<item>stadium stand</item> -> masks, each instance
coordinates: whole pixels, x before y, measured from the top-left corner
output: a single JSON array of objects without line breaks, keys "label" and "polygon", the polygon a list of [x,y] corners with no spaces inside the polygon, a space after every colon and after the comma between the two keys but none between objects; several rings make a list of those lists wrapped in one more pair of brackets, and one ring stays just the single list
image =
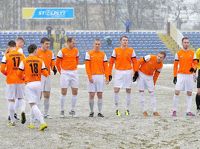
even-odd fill
[{"label": "stadium stand", "polygon": [[[119,46],[119,40],[122,35],[125,35],[129,37],[129,46],[134,48],[137,56],[138,58],[148,54],[155,54],[159,51],[163,50],[166,51],[167,55],[167,60],[166,58],[165,63],[172,63],[174,57],[170,51],[160,39],[157,33],[155,32],[151,32],[147,31],[147,32],[142,31],[126,33],[127,32],[115,31],[104,32],[80,31],[77,32],[69,31],[65,35],[75,37],[77,44],[77,46],[80,51],[80,63],[83,63],[84,61],[85,52],[90,49],[92,48],[93,40],[97,38],[99,38],[102,42],[102,49],[106,52],[108,57],[110,57],[113,49],[115,48],[113,47]],[[25,38],[26,42],[24,49],[31,43],[35,43],[40,46],[40,39],[45,36],[47,36],[47,32],[0,32],[0,48],[4,50],[7,46],[7,42],[10,40],[14,40],[17,36],[21,36]],[[107,38],[110,38],[112,41],[112,43],[108,45]],[[27,54],[26,50],[25,49],[24,52],[27,56]],[[2,58],[2,54],[1,53],[0,59]]]},{"label": "stadium stand", "polygon": [[193,48],[196,49],[200,48],[200,32],[182,32],[183,35],[188,37],[190,39],[190,43]]}]

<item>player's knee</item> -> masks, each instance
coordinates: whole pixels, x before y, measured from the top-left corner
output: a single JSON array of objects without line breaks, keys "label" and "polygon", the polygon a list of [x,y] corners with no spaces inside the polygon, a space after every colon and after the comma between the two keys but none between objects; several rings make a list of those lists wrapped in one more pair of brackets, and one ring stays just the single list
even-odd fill
[{"label": "player's knee", "polygon": [[177,95],[177,97],[180,93],[180,91],[175,91],[175,95]]},{"label": "player's knee", "polygon": [[31,107],[35,105],[35,103],[30,103],[30,105]]},{"label": "player's knee", "polygon": [[50,92],[43,92],[44,98],[50,98]]},{"label": "player's knee", "polygon": [[93,92],[91,92],[89,93],[90,99],[93,99],[95,95],[95,93]]},{"label": "player's knee", "polygon": [[102,99],[102,92],[98,92],[97,95],[98,99]]},{"label": "player's knee", "polygon": [[126,89],[126,93],[131,93],[131,89]]},{"label": "player's knee", "polygon": [[187,92],[187,94],[188,96],[192,96],[192,92]]},{"label": "player's knee", "polygon": [[65,88],[61,89],[61,94],[64,96],[66,96],[67,92],[67,89],[63,89]]},{"label": "player's knee", "polygon": [[149,93],[150,95],[154,95],[154,91],[149,91]]},{"label": "player's knee", "polygon": [[119,93],[120,89],[121,88],[114,88],[114,93]]},{"label": "player's knee", "polygon": [[15,100],[14,99],[10,99],[7,101],[11,102],[15,102]]},{"label": "player's knee", "polygon": [[72,95],[77,95],[78,93],[78,89],[72,89]]}]

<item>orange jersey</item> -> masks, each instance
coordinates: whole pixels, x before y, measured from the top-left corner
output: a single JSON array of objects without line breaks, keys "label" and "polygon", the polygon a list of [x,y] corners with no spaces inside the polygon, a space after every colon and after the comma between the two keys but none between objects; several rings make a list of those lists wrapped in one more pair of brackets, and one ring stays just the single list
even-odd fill
[{"label": "orange jersey", "polygon": [[110,60],[109,67],[109,74],[113,73],[112,72],[113,65],[115,62],[115,69],[120,70],[128,70],[133,69],[134,71],[138,71],[136,70],[137,68],[137,62],[136,55],[133,48],[129,48],[129,47],[125,49],[123,49],[120,47],[114,49]]},{"label": "orange jersey", "polygon": [[186,74],[193,74],[190,71],[191,67],[192,68],[196,69],[197,68],[197,64],[198,62],[196,61],[195,54],[193,50],[184,50],[182,49],[178,51],[175,56],[174,65],[174,75],[176,78],[177,74],[177,73]]},{"label": "orange jersey", "polygon": [[19,78],[17,74],[18,68],[21,61],[25,58],[24,54],[17,52],[19,51],[13,50],[11,51],[5,55],[4,56],[2,59],[1,70],[2,73],[7,76],[6,78],[6,82],[9,84],[20,84],[25,82]]},{"label": "orange jersey", "polygon": [[85,62],[86,68],[86,72],[88,76],[89,79],[92,79],[92,75],[104,75],[106,76],[106,80],[108,80],[108,65],[107,58],[106,54],[102,51],[89,50],[91,51],[87,52],[86,51]]},{"label": "orange jersey", "polygon": [[45,51],[41,49],[39,49],[38,48],[37,53],[36,55],[44,61],[45,65],[48,70],[49,76],[50,74],[50,70],[53,69],[54,65],[55,67],[55,58],[53,52],[50,50],[45,50]]},{"label": "orange jersey", "polygon": [[149,76],[153,76],[154,84],[155,84],[163,66],[163,63],[162,62],[158,63],[157,60],[157,56],[155,55],[146,55],[148,56],[144,56],[144,57],[139,59],[138,62],[138,69],[143,73]]},{"label": "orange jersey", "polygon": [[[20,64],[18,72],[18,76],[21,76],[19,77],[24,78],[26,83],[31,82],[37,81],[41,81],[41,75],[48,76],[48,72],[46,67],[45,66],[44,62],[39,58],[36,56],[29,56],[23,60]],[[23,77],[23,73],[24,71],[24,75]]]},{"label": "orange jersey", "polygon": [[160,63],[157,62],[157,56],[155,55],[146,55],[148,56],[144,56],[144,57],[139,59],[138,62],[138,67],[139,67],[138,69],[145,74],[151,76],[153,75],[155,71],[159,71],[160,72],[163,66],[163,63],[162,62]]},{"label": "orange jersey", "polygon": [[63,49],[59,51],[57,57],[56,62],[56,66],[59,72],[62,70],[60,69],[67,70],[76,70],[77,68],[77,66],[79,62],[79,52],[77,48],[70,49],[64,48]]}]

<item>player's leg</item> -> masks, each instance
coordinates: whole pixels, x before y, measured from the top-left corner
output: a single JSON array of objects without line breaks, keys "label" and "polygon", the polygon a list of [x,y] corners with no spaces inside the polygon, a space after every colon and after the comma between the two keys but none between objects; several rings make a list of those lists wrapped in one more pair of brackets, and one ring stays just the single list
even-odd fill
[{"label": "player's leg", "polygon": [[187,92],[187,98],[186,96],[187,104],[186,115],[189,116],[196,116],[191,112],[192,100],[192,94],[194,79],[193,78],[193,74],[189,75],[186,75],[185,80],[186,87],[185,88]]},{"label": "player's leg", "polygon": [[61,72],[60,79],[60,85],[61,89],[60,104],[60,110],[61,108],[60,117],[63,118],[64,118],[65,114],[64,116],[64,109],[67,92],[67,88],[69,87],[70,79],[69,81],[69,76],[66,74],[62,74]]},{"label": "player's leg", "polygon": [[10,122],[8,124],[11,126],[15,126],[15,116],[14,118],[15,108],[14,110],[15,100],[13,99],[8,99],[8,113],[10,118]]},{"label": "player's leg", "polygon": [[36,119],[40,122],[40,126],[39,130],[41,130],[41,131],[47,128],[47,125],[44,120],[43,116],[36,103],[30,103],[30,104],[32,111],[33,114]]},{"label": "player's leg", "polygon": [[50,98],[50,91],[43,91],[44,101],[44,118],[48,118],[51,119],[52,118],[49,114]]},{"label": "player's leg", "polygon": [[79,84],[79,80],[78,76],[77,71],[74,71],[73,75],[71,76],[70,83],[71,88],[72,92],[71,105],[71,111],[68,113],[72,116],[75,116],[75,108],[77,100],[78,90]]},{"label": "player's leg", "polygon": [[26,121],[26,114],[25,113],[26,103],[24,99],[24,91],[25,87],[24,89],[24,84],[17,84],[16,87],[16,94],[18,101],[18,106],[19,104],[18,108],[20,109],[21,115],[21,122],[23,125]]},{"label": "player's leg", "polygon": [[37,81],[38,82],[32,82],[27,84],[26,86],[26,90],[25,95],[28,100],[31,107],[32,112],[34,116],[40,123],[39,131],[40,129],[41,131],[47,128],[47,125],[41,112],[37,105],[38,101],[40,100],[41,90],[41,82]]},{"label": "player's leg", "polygon": [[149,91],[150,96],[151,104],[153,111],[153,115],[156,116],[160,116],[160,115],[157,111],[157,101],[155,96],[155,92],[153,91]]},{"label": "player's leg", "polygon": [[5,97],[8,101],[8,117],[9,123],[7,123],[11,126],[14,126],[15,124],[15,120],[16,120],[14,116],[15,112],[15,108],[14,105],[15,107],[16,92],[16,88],[15,84],[6,84],[6,86],[5,93],[6,91]]},{"label": "player's leg", "polygon": [[148,115],[146,106],[145,101],[145,99],[144,92],[147,87],[146,84],[147,84],[146,81],[145,77],[143,73],[139,72],[139,76],[137,80],[137,84],[139,92],[139,96],[140,104],[144,117],[147,117]]},{"label": "player's leg", "polygon": [[148,116],[147,109],[145,103],[144,90],[139,90],[139,95],[141,108],[143,113],[144,117],[147,117]]},{"label": "player's leg", "polygon": [[160,115],[157,111],[157,100],[156,99],[154,89],[155,91],[154,87],[155,88],[153,80],[153,77],[146,76],[146,82],[147,88],[149,92],[150,96],[151,106],[153,111],[153,115],[156,116],[160,116]]},{"label": "player's leg", "polygon": [[197,114],[200,115],[200,70],[198,70],[197,84],[197,89],[196,100]]},{"label": "player's leg", "polygon": [[49,114],[50,98],[51,85],[51,81],[49,76],[47,77],[42,76],[42,82],[41,80],[43,94],[44,100],[44,118],[48,118],[50,119],[52,118]]},{"label": "player's leg", "polygon": [[132,70],[126,70],[128,71],[124,71],[123,74],[123,81],[124,79],[123,84],[123,88],[126,88],[126,104],[125,109],[126,107],[125,115],[129,115],[130,110],[129,107],[130,109],[131,98],[131,94],[132,80],[133,73]]},{"label": "player's leg", "polygon": [[192,100],[192,92],[191,91],[187,91],[187,99],[186,97],[187,102],[187,106],[186,115],[189,116],[196,116],[191,112]]},{"label": "player's leg", "polygon": [[130,113],[130,109],[129,111],[131,100],[131,88],[126,88],[126,108],[125,115],[129,115]]},{"label": "player's leg", "polygon": [[185,81],[185,76],[182,74],[178,74],[177,77],[177,82],[175,86],[175,90],[173,98],[173,109],[172,116],[177,116],[177,109],[179,101],[179,99],[180,91],[185,89],[185,84],[186,86]]},{"label": "player's leg", "polygon": [[68,113],[72,116],[76,115],[75,114],[75,108],[77,100],[78,90],[78,88],[71,88],[72,92],[71,105],[71,111]]},{"label": "player's leg", "polygon": [[94,100],[95,92],[89,92],[89,102],[90,112],[89,117],[93,117],[94,115]]},{"label": "player's leg", "polygon": [[198,88],[197,89],[196,100],[197,114],[200,115],[200,87]]},{"label": "player's leg", "polygon": [[97,102],[98,110],[99,114],[98,112],[98,117],[104,117],[102,113],[103,99],[102,100],[103,96],[103,92],[97,92],[98,101]]},{"label": "player's leg", "polygon": [[122,72],[118,70],[115,71],[114,82],[114,101],[115,105],[116,113],[117,116],[121,116],[121,112],[119,110],[119,97],[120,87],[121,89],[124,83],[124,76]]},{"label": "player's leg", "polygon": [[118,108],[120,107],[118,107],[119,105],[119,94],[120,88],[116,87],[114,87],[114,99],[116,111],[116,115],[119,116],[121,116],[121,113]]},{"label": "player's leg", "polygon": [[95,81],[96,83],[95,82],[96,86],[96,89],[98,101],[97,100],[98,114],[97,116],[100,117],[104,117],[103,113],[102,115],[103,100],[103,96],[104,82],[104,75],[96,75]]},{"label": "player's leg", "polygon": [[60,117],[63,118],[64,118],[65,114],[64,116],[64,111],[66,110],[64,110],[66,98],[67,92],[67,88],[61,88],[61,92],[60,101],[60,107],[61,105],[60,109],[61,107]]},{"label": "player's leg", "polygon": [[177,109],[179,101],[180,90],[175,90],[175,92],[173,98],[173,111],[172,116],[177,116]]}]

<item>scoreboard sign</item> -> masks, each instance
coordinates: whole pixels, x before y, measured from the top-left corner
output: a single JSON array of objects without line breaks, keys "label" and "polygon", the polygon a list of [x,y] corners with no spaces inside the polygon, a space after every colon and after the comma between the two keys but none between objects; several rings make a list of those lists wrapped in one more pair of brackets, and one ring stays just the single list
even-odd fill
[{"label": "scoreboard sign", "polygon": [[22,11],[22,18],[25,19],[73,19],[74,17],[74,8],[68,7],[64,8],[65,7],[61,8],[23,8]]}]

